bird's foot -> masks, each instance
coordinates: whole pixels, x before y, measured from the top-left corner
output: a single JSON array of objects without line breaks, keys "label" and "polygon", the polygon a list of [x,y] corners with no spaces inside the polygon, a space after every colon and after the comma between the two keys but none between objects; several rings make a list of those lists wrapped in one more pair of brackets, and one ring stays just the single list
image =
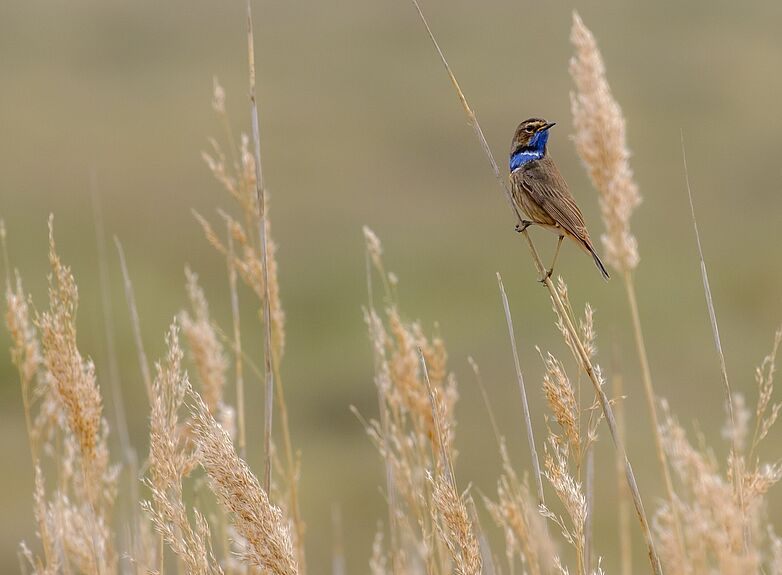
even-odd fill
[{"label": "bird's foot", "polygon": [[545,284],[546,282],[551,276],[553,272],[553,267],[552,269],[546,270],[546,272],[542,278],[538,280],[540,283]]},{"label": "bird's foot", "polygon": [[529,220],[521,220],[520,224],[516,224],[515,229],[518,233],[522,233],[523,232],[529,227],[534,224],[534,222]]}]

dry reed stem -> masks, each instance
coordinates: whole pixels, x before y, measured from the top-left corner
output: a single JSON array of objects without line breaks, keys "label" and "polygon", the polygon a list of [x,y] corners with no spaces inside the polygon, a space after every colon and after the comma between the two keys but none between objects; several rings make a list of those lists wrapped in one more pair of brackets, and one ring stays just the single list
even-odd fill
[{"label": "dry reed stem", "polygon": [[267,259],[267,220],[265,194],[266,194],[261,164],[259,123],[256,99],[254,44],[251,0],[247,0],[247,29],[248,51],[249,93],[254,150],[255,178],[258,211],[257,218],[258,233],[260,240],[261,263],[264,282],[263,315],[265,333],[264,342],[265,386],[264,455],[264,470],[263,481],[264,489],[268,494],[271,484],[271,471],[272,455],[271,451],[274,390],[274,372],[272,366],[272,341],[271,318],[269,286],[269,271]]},{"label": "dry reed stem", "polygon": [[733,442],[732,448],[733,452],[732,458],[736,493],[742,510],[742,518],[745,549],[750,543],[749,527],[746,522],[744,502],[744,491],[742,483],[743,478],[740,461],[741,453],[736,432],[736,418],[734,413],[733,396],[728,377],[725,359],[721,343],[717,320],[699,233],[695,212],[687,165],[683,130],[681,136],[682,155],[686,187],[691,211],[692,220],[700,262],[700,269],[714,342],[720,361],[720,368],[729,414]]},{"label": "dry reed stem", "polygon": [[124,250],[119,240],[115,235],[114,239],[119,258],[121,268],[123,276],[126,298],[130,316],[132,329],[137,351],[139,364],[142,377],[150,404],[153,396],[153,387],[151,374],[147,357],[144,348],[141,334],[140,321],[135,299],[133,287],[126,262]]},{"label": "dry reed stem", "polygon": [[[121,380],[118,366],[111,297],[105,234],[100,197],[95,183],[93,173],[93,183],[91,187],[91,192],[98,258],[98,266],[101,296],[101,303],[109,373],[109,377],[118,435],[126,464],[130,470],[132,490],[136,486],[137,472],[137,459],[136,454],[130,443],[121,385]],[[133,508],[138,499],[134,497],[133,502]]]},{"label": "dry reed stem", "polygon": [[543,487],[541,470],[534,438],[529,409],[526,390],[520,365],[512,319],[508,300],[502,280],[501,275],[497,272],[497,278],[504,310],[506,321],[508,328],[518,385],[522,401],[523,414],[525,423],[528,441],[535,479],[539,505],[545,505],[545,499]]},{"label": "dry reed stem", "polygon": [[476,533],[479,544],[482,566],[482,575],[495,575],[497,571],[488,538],[482,527],[478,514],[475,502],[472,496],[467,496],[466,502],[470,516],[470,520]]},{"label": "dry reed stem", "polygon": [[[618,511],[620,562],[622,575],[632,575],[632,543],[630,529],[629,495],[626,484],[623,480],[623,464],[620,458],[615,456],[615,469],[617,478],[618,498]],[[623,379],[616,360],[618,352],[614,345],[614,364],[612,383],[613,395],[620,400],[624,398]],[[625,409],[623,403],[619,402],[616,407],[616,416],[618,433],[624,442],[625,436]]]},{"label": "dry reed stem", "polygon": [[228,236],[228,256],[227,260],[232,319],[234,360],[236,383],[236,393],[238,420],[238,445],[241,458],[246,459],[246,435],[244,389],[244,376],[241,337],[240,318],[236,267],[234,261],[234,241],[229,231]]},{"label": "dry reed stem", "polygon": [[[114,331],[113,308],[111,297],[107,247],[100,196],[97,186],[95,172],[92,176],[91,193],[98,257],[98,265],[104,333],[106,344],[106,352],[112,403],[114,410],[117,432],[127,473],[130,496],[130,520],[134,530],[141,529],[138,507],[140,500],[138,485],[139,466],[137,453],[130,441],[126,414]],[[130,541],[125,547],[129,549],[131,545]]]},{"label": "dry reed stem", "polygon": [[593,539],[594,509],[594,449],[588,448],[586,455],[586,477],[585,481],[586,503],[585,534],[585,555],[584,562],[588,572],[592,573],[592,549],[594,544]]},{"label": "dry reed stem", "polygon": [[[622,442],[617,433],[615,419],[608,399],[595,372],[590,360],[580,341],[578,334],[550,279],[546,278],[544,283],[549,291],[556,306],[565,318],[567,328],[577,346],[577,350],[584,369],[591,380],[607,422],[614,443],[624,460],[626,479],[631,492],[644,539],[647,546],[650,561],[655,575],[661,575],[662,569],[654,545],[648,521],[634,474]],[[422,12],[417,0],[412,1],[447,72],[455,89],[470,123],[478,138],[481,146],[491,165],[492,169],[519,224],[521,223],[521,217],[513,202],[511,194],[506,182],[501,175],[498,167],[475,116],[457,82]],[[534,263],[539,274],[544,275],[545,268],[527,230],[522,234],[526,240]]]},{"label": "dry reed stem", "polygon": [[632,273],[639,261],[637,241],[630,230],[630,215],[642,201],[629,164],[630,153],[626,142],[625,121],[621,108],[612,94],[606,76],[604,62],[594,37],[575,11],[571,32],[571,41],[577,53],[570,60],[570,74],[576,86],[576,92],[571,94],[571,104],[575,133],[574,140],[577,150],[594,186],[598,190],[602,217],[606,230],[602,237],[608,263],[621,273],[630,308],[636,346],[641,366],[643,384],[650,415],[657,456],[661,466],[667,493],[683,555],[685,550],[670,470],[662,445],[657,406],[641,323]]}]

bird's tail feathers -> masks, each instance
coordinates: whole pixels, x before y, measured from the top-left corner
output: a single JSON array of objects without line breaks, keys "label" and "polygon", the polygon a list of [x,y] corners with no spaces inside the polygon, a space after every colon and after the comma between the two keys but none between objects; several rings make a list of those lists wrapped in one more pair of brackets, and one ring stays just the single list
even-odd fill
[{"label": "bird's tail feathers", "polygon": [[590,248],[589,251],[590,251],[595,263],[604,279],[607,280],[611,278],[606,268],[601,260],[597,254],[594,250]]}]

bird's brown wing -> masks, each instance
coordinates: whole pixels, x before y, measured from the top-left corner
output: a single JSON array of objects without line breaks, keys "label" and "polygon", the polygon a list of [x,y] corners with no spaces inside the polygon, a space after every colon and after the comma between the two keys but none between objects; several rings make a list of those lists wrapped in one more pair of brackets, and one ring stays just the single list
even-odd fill
[{"label": "bird's brown wing", "polygon": [[588,251],[592,251],[592,244],[582,214],[568,188],[567,184],[554,163],[548,156],[534,163],[534,168],[524,172],[520,183],[536,203],[568,233],[581,243]]}]

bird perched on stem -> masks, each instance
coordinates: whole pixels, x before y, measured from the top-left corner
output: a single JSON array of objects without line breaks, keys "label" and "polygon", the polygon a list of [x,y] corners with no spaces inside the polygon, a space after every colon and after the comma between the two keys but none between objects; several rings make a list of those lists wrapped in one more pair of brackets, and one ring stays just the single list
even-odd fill
[{"label": "bird perched on stem", "polygon": [[510,152],[510,176],[513,199],[516,208],[521,210],[529,219],[516,226],[517,232],[522,232],[531,225],[536,224],[552,229],[559,235],[556,251],[551,267],[540,281],[544,282],[553,272],[563,239],[567,236],[574,240],[581,248],[592,256],[596,265],[605,279],[609,278],[608,272],[594,249],[581,212],[577,205],[555,163],[547,153],[547,143],[550,129],[555,125],[542,119],[532,118],[520,123],[514,135]]}]

